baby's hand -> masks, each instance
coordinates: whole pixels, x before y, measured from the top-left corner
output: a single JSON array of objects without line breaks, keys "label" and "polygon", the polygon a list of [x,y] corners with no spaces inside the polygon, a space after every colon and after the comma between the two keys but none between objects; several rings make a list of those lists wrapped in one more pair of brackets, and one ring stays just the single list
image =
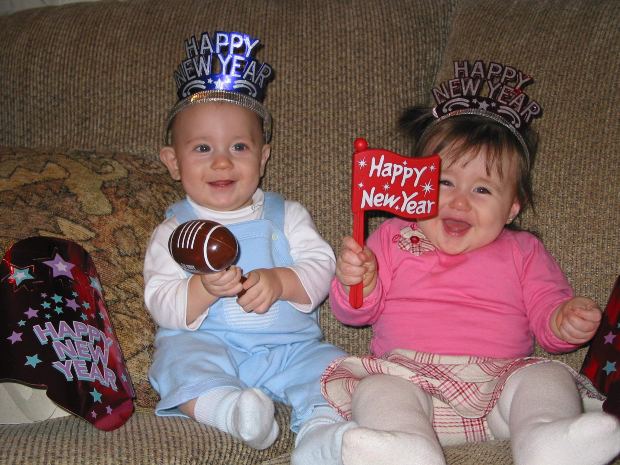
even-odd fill
[{"label": "baby's hand", "polygon": [[248,273],[247,278],[242,285],[245,291],[236,301],[246,312],[252,312],[260,314],[267,312],[274,302],[282,296],[283,292],[283,284],[275,269],[256,269]]},{"label": "baby's hand", "polygon": [[348,236],[343,238],[341,249],[336,261],[336,276],[347,293],[351,286],[361,282],[363,286],[363,297],[369,296],[376,284],[377,274],[377,264],[375,255],[369,248],[360,246],[352,237]]},{"label": "baby's hand", "polygon": [[602,313],[600,309],[594,301],[585,297],[575,297],[570,300],[565,302],[558,307],[554,313],[551,320],[551,328],[555,335],[568,343],[581,345],[589,341],[594,335],[600,323],[602,317]]},{"label": "baby's hand", "polygon": [[219,272],[199,275],[203,286],[206,291],[213,296],[218,298],[223,297],[229,297],[234,296],[243,290],[241,282],[242,270],[236,266],[232,266],[227,269]]}]

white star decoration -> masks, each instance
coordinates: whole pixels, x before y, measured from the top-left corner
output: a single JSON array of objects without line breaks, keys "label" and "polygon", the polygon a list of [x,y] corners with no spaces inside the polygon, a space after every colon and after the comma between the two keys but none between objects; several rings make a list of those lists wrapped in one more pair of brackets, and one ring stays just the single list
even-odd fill
[{"label": "white star decoration", "polygon": [[423,185],[423,188],[425,194],[426,194],[433,190],[434,190],[430,181]]},{"label": "white star decoration", "polygon": [[359,168],[364,168],[367,164],[365,159],[362,159],[358,161],[358,164]]}]

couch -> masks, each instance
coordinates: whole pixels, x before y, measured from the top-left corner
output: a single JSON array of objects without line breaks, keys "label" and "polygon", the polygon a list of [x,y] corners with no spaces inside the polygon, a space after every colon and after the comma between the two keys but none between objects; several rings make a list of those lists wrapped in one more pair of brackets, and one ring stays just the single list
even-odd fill
[{"label": "couch", "polygon": [[[615,0],[316,0],[310,3],[303,0],[126,0],[44,7],[0,17],[0,250],[20,239],[39,234],[70,239],[82,245],[93,257],[103,284],[105,300],[136,391],[135,412],[126,424],[112,432],[99,431],[81,419],[70,416],[29,424],[0,426],[0,464],[146,464],[281,465],[289,463],[295,437],[288,429],[289,408],[278,404],[276,414],[282,434],[269,450],[255,451],[217,431],[182,418],[157,418],[152,411],[158,397],[147,381],[155,328],[143,305],[142,261],[150,232],[161,219],[166,206],[182,196],[179,185],[171,180],[158,158],[166,113],[176,99],[172,73],[182,57],[183,39],[203,31],[240,30],[259,37],[265,46],[257,56],[273,66],[277,75],[267,91],[266,103],[274,115],[273,151],[262,186],[307,205],[324,237],[337,249],[342,236],[351,233],[352,218],[349,205],[350,163],[354,138],[365,137],[370,145],[406,154],[410,147],[395,125],[399,113],[410,104],[428,103],[432,86],[451,77],[453,60],[496,60],[533,74],[536,82],[528,91],[544,107],[544,116],[534,124],[542,138],[535,172],[536,210],[527,213],[522,225],[537,232],[563,267],[576,292],[593,297],[603,308],[620,267],[620,155],[617,78],[620,74],[620,4]],[[506,440],[444,448],[449,465],[500,465],[513,463]],[[325,302],[319,314],[326,339],[357,355],[367,352],[371,329],[346,327],[335,320]],[[586,348],[556,357],[579,370]],[[367,229],[372,230],[385,216],[368,214]]]}]

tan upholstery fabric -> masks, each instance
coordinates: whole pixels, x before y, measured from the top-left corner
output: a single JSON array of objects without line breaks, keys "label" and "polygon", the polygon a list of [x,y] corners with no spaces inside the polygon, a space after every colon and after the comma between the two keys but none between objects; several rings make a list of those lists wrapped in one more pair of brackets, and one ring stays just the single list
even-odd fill
[{"label": "tan upholstery fabric", "polygon": [[[260,38],[264,46],[257,56],[272,65],[277,76],[268,89],[266,103],[275,116],[274,141],[281,156],[315,155],[317,150],[349,149],[349,140],[361,131],[371,139],[385,141],[400,106],[425,95],[435,73],[447,35],[451,2],[407,1],[381,1],[345,2],[292,0],[279,2],[234,0],[225,2],[186,0],[172,4],[166,0],[137,0],[118,2],[101,2],[25,11],[0,19],[2,43],[12,46],[0,48],[0,64],[17,79],[4,80],[0,96],[0,145],[54,148],[107,149],[138,153],[154,153],[159,147],[165,115],[176,99],[172,74],[184,56],[183,39],[203,31],[240,30]],[[385,73],[395,74],[386,82]]]},{"label": "tan upholstery fabric", "polygon": [[138,410],[122,428],[109,432],[104,432],[93,428],[83,420],[73,416],[35,424],[21,425],[0,425],[0,439],[2,446],[0,453],[0,465],[57,465],[76,464],[99,465],[152,465],[156,464],[175,465],[258,465],[269,459],[284,455],[291,448],[293,435],[286,427],[290,413],[289,409],[279,406],[276,412],[276,418],[283,432],[271,448],[264,451],[257,451],[212,428],[207,427],[191,420],[175,417],[158,418],[150,411]]},{"label": "tan upholstery fabric", "polygon": [[[274,116],[273,151],[263,186],[305,203],[326,239],[335,246],[343,235],[351,233],[348,193],[352,141],[359,136],[366,137],[371,145],[399,149],[404,148],[394,128],[400,109],[426,97],[436,71],[448,33],[451,2],[404,1],[363,1],[354,6],[345,2],[291,0],[286,2],[210,2],[187,0],[171,6],[164,0],[74,5],[27,11],[0,20],[0,42],[13,44],[8,48],[0,48],[0,65],[18,79],[5,80],[0,91],[0,145],[127,152],[155,157],[161,143],[164,118],[175,97],[172,73],[184,55],[183,42],[188,35],[217,30],[241,30],[259,37],[265,46],[257,56],[274,67],[276,75],[267,92],[266,104]],[[327,338],[358,354],[367,350],[368,338],[344,329],[325,311]]]},{"label": "tan upholstery fabric", "polygon": [[[533,124],[540,134],[540,146],[534,170],[535,212],[529,211],[524,220],[524,227],[539,233],[547,247],[560,263],[577,293],[595,299],[603,309],[616,277],[620,271],[620,152],[618,108],[620,96],[617,90],[617,77],[620,72],[620,31],[617,26],[620,19],[620,3],[613,1],[597,2],[596,7],[587,2],[555,0],[530,0],[500,3],[487,0],[464,0],[459,6],[451,26],[451,33],[437,81],[448,79],[453,76],[453,61],[462,59],[493,61],[511,65],[533,76],[535,80],[525,91],[543,107],[543,116]],[[584,350],[560,357],[579,370],[584,354]]]},{"label": "tan upholstery fabric", "polygon": [[[577,292],[593,296],[603,307],[619,270],[620,256],[620,158],[619,120],[617,108],[620,104],[617,77],[620,73],[620,28],[620,4],[612,0],[591,4],[583,1],[537,0],[504,3],[485,0],[465,0],[460,6],[453,22],[449,42],[444,54],[439,80],[452,76],[452,61],[466,58],[499,61],[531,74],[535,80],[525,91],[543,106],[543,116],[533,124],[540,134],[540,147],[534,171],[537,215],[528,214],[525,226],[538,231],[550,250],[562,264]],[[606,206],[617,206],[601,214]]]},{"label": "tan upholstery fabric", "polygon": [[[431,84],[450,77],[453,59],[499,60],[533,74],[537,82],[529,90],[546,111],[538,125],[542,141],[536,169],[537,215],[527,214],[524,225],[539,231],[551,252],[558,258],[578,292],[589,295],[604,305],[620,264],[620,173],[618,133],[618,93],[620,4],[614,0],[518,0],[400,0],[304,1],[127,0],[76,4],[25,11],[0,19],[0,249],[30,235],[45,234],[76,240],[91,253],[101,276],[109,311],[137,391],[138,412],[119,430],[106,434],[73,417],[32,425],[0,427],[0,465],[57,463],[62,464],[172,464],[283,465],[289,462],[294,439],[288,429],[288,408],[277,407],[283,435],[270,450],[255,452],[214,431],[187,420],[155,417],[151,409],[157,398],[146,377],[155,329],[142,304],[142,260],[149,235],[167,205],[181,196],[179,186],[171,181],[157,158],[165,116],[175,97],[172,73],[183,56],[183,39],[203,31],[238,30],[258,36],[265,45],[257,57],[273,66],[277,76],[267,91],[266,104],[274,116],[273,151],[263,186],[307,205],[324,237],[337,249],[341,236],[352,233],[349,195],[352,140],[365,136],[371,146],[406,152],[408,143],[394,130],[398,114],[409,104],[429,102]],[[449,465],[511,465],[507,441],[446,448]],[[355,354],[367,353],[371,330],[349,328],[335,321],[326,303],[321,310],[321,322],[328,340]],[[559,357],[578,369],[584,352]],[[370,215],[369,230],[381,222],[382,215]]]}]

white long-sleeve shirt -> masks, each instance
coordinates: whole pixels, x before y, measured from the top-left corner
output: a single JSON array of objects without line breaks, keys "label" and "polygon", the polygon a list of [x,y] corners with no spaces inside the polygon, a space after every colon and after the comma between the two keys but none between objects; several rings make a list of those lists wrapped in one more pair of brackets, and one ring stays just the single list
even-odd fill
[{"label": "white long-sleeve shirt", "polygon": [[[173,259],[168,250],[168,239],[179,223],[174,216],[159,224],[152,234],[147,248],[143,270],[145,285],[145,304],[155,323],[164,328],[194,330],[198,328],[207,316],[209,308],[205,308],[202,314],[188,326],[186,320],[187,295],[189,279],[186,273]],[[335,256],[329,244],[320,236],[308,211],[298,202],[285,200],[284,233],[290,245],[290,253],[295,263],[289,268],[296,273],[311,302],[304,305],[291,302],[294,307],[303,312],[308,313],[314,310],[326,297],[329,290],[329,285],[335,271]],[[262,218],[264,192],[258,188],[253,197],[252,205],[238,210],[222,212],[209,209],[196,204],[188,196],[188,200],[200,219],[206,219],[226,225]]]}]

